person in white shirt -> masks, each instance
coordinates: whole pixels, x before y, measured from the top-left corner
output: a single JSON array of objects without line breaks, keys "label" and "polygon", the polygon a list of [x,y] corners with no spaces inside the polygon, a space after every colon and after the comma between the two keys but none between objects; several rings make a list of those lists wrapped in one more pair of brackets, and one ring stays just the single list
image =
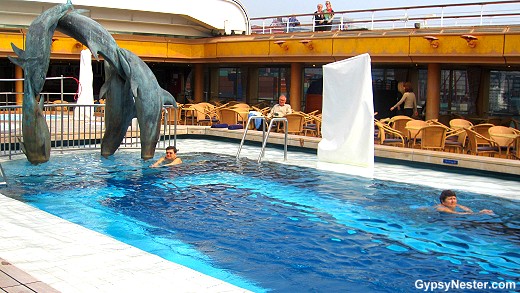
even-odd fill
[{"label": "person in white shirt", "polygon": [[268,115],[269,120],[270,119],[274,117],[282,117],[288,114],[292,114],[292,109],[290,105],[286,103],[287,99],[285,95],[281,95],[279,98],[279,103],[274,106],[273,107]]}]

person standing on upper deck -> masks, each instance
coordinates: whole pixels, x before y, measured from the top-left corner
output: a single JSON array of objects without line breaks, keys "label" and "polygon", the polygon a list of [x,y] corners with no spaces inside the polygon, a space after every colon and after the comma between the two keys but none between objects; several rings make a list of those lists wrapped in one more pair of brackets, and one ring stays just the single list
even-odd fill
[{"label": "person standing on upper deck", "polygon": [[293,14],[288,20],[289,28],[289,32],[293,32],[297,30],[296,27],[299,26],[300,26],[300,22]]},{"label": "person standing on upper deck", "polygon": [[317,4],[317,11],[314,12],[315,31],[324,31],[325,29],[324,25],[323,10],[323,5],[321,4]]},{"label": "person standing on upper deck", "polygon": [[332,8],[331,3],[330,1],[326,1],[325,4],[326,6],[323,12],[323,17],[326,31],[331,31],[333,23],[334,14],[334,10]]},{"label": "person standing on upper deck", "polygon": [[273,117],[282,117],[288,114],[292,114],[292,109],[290,105],[286,103],[287,99],[285,95],[281,95],[279,98],[279,103],[273,106],[273,107],[268,115],[269,119]]},{"label": "person standing on upper deck", "polygon": [[418,115],[416,97],[413,91],[413,88],[411,82],[405,82],[403,85],[404,89],[404,93],[402,97],[395,105],[390,108],[390,111],[392,111],[399,106],[404,103],[404,114],[409,117],[411,118]]}]

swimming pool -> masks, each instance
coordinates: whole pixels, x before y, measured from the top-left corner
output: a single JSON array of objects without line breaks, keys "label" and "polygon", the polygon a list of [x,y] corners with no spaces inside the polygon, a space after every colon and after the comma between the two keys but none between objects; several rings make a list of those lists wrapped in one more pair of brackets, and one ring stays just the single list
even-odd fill
[{"label": "swimming pool", "polygon": [[414,282],[418,279],[433,281],[447,281],[451,280],[493,282],[518,279],[520,256],[517,252],[520,242],[518,230],[520,223],[518,201],[461,191],[459,199],[475,210],[491,208],[498,216],[458,216],[442,215],[424,208],[436,204],[440,190],[435,188],[381,180],[361,178],[306,168],[267,162],[260,164],[246,159],[237,163],[233,156],[204,153],[183,154],[184,164],[173,169],[148,169],[135,152],[120,151],[113,158],[101,160],[98,153],[74,153],[54,157],[49,163],[36,166],[14,161],[2,163],[12,182],[1,192],[51,213],[165,258],[256,292],[272,290],[279,292],[308,291],[376,291],[380,292],[415,291]]},{"label": "swimming pool", "polygon": [[[13,122],[17,122],[22,121],[23,117],[23,115],[22,114],[12,113],[0,113],[0,121],[4,121],[6,122],[10,121]],[[45,117],[48,120],[56,120],[60,119],[61,115],[57,114],[46,114]]]}]

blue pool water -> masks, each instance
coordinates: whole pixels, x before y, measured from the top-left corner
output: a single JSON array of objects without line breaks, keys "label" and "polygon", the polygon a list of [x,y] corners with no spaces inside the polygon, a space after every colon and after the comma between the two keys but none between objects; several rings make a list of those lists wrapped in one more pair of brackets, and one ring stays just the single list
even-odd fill
[{"label": "blue pool water", "polygon": [[[11,114],[5,113],[0,113],[0,121],[2,121],[9,122],[7,121],[15,122],[22,121],[23,117],[23,115],[22,114],[10,113]],[[60,118],[61,116],[62,115],[52,114],[45,114],[46,119],[49,120],[56,120]]]},{"label": "blue pool water", "polygon": [[234,157],[207,153],[194,153],[183,155],[184,164],[173,168],[149,169],[150,162],[143,162],[136,152],[120,151],[110,159],[101,159],[98,153],[73,153],[53,157],[49,163],[33,166],[23,160],[2,163],[9,180],[9,186],[0,190],[3,194],[20,200],[70,221],[107,235],[169,260],[256,292],[417,292],[414,284],[417,279],[436,282],[456,280],[485,282],[518,281],[520,274],[520,208],[517,201],[461,191],[457,193],[460,201],[475,210],[490,209],[495,210],[496,216],[481,215],[459,216],[440,214],[429,208],[438,202],[439,189],[401,183],[362,178],[269,162],[258,163],[245,159],[237,163]]}]

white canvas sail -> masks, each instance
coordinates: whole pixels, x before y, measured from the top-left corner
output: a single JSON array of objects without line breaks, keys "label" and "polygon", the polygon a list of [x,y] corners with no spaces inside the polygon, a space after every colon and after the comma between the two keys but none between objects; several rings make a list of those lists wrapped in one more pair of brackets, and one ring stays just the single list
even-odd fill
[{"label": "white canvas sail", "polygon": [[[79,78],[80,86],[78,98],[76,104],[79,105],[94,105],[93,88],[93,77],[91,53],[89,49],[81,50],[80,61],[80,73]],[[93,119],[93,115],[94,109],[90,107],[74,107],[74,120],[82,120],[89,121]]]},{"label": "white canvas sail", "polygon": [[[374,114],[370,55],[363,54],[352,58],[328,64],[323,67],[323,82],[322,139],[318,147],[318,158],[319,162],[349,165],[364,168],[372,169],[374,165]],[[321,163],[320,168],[326,165]],[[359,171],[355,172],[361,175]]]}]

